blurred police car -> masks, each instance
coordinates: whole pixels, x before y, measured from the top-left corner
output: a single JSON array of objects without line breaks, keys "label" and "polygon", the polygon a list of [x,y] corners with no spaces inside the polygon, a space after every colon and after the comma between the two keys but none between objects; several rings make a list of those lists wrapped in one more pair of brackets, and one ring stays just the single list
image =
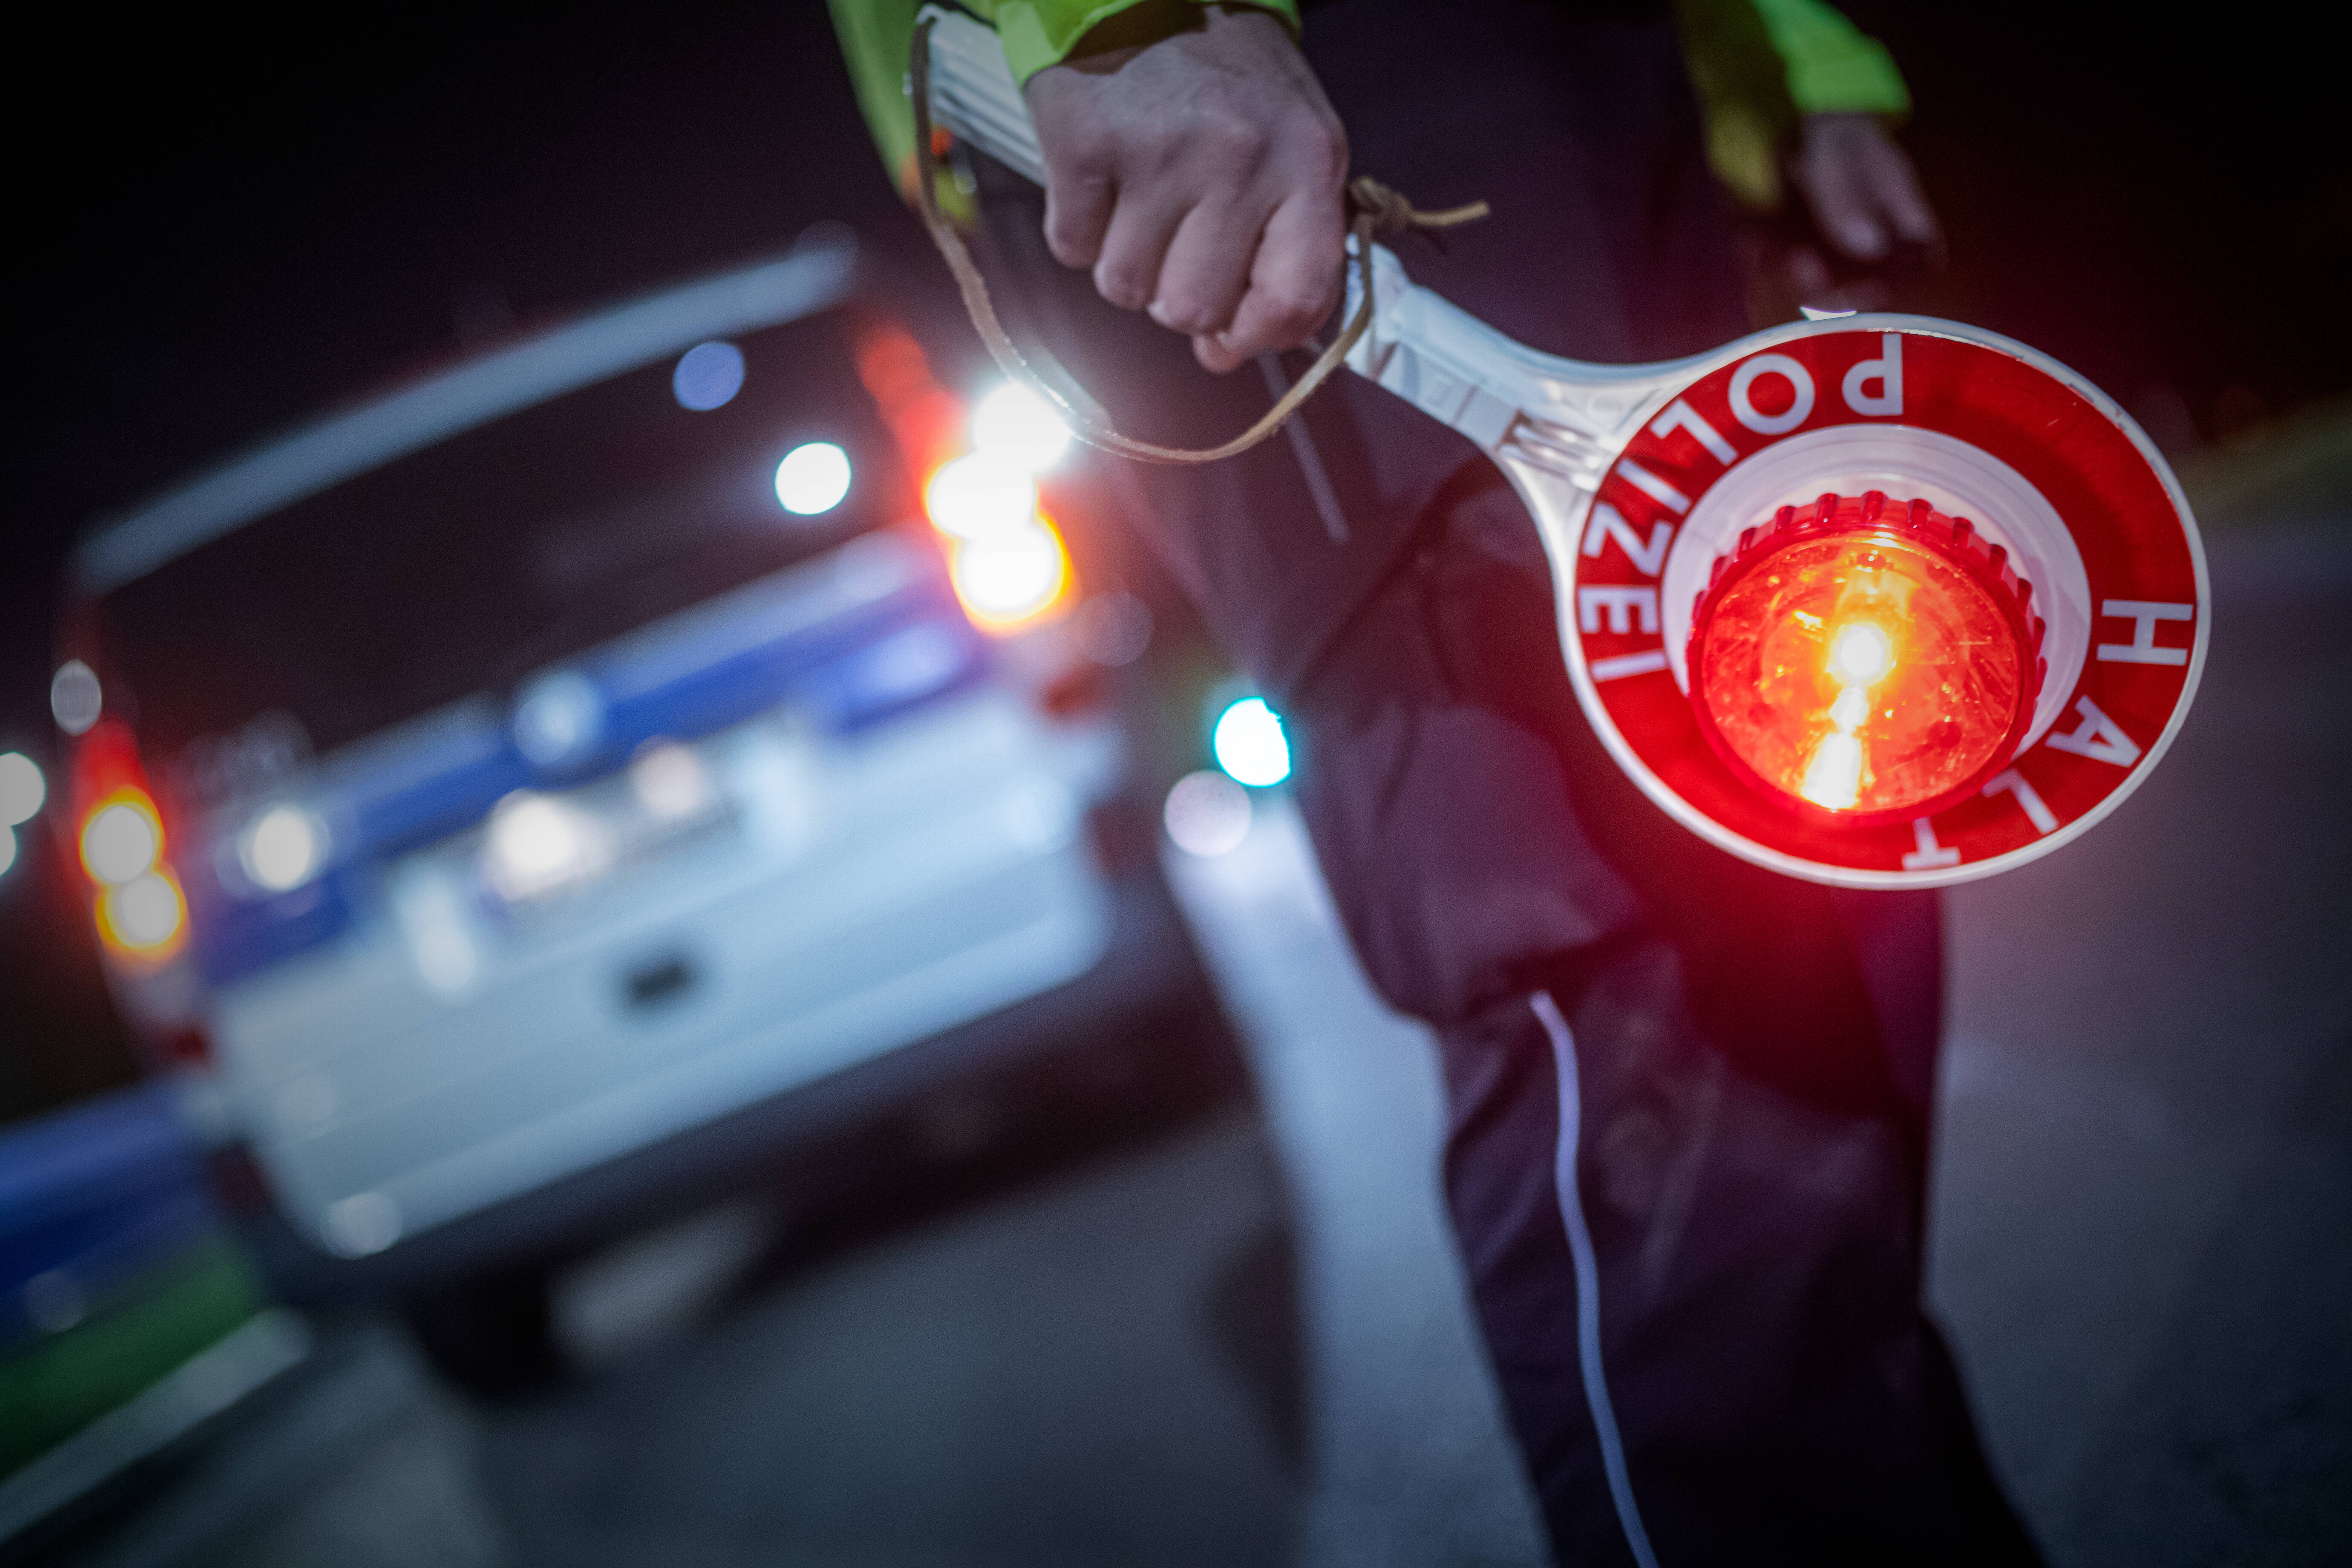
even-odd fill
[{"label": "blurred police car", "polygon": [[[1122,784],[1119,737],[1099,710],[1066,703],[1079,585],[1026,473],[1060,433],[1001,399],[977,422],[935,383],[913,339],[860,292],[855,247],[844,237],[550,331],[295,433],[97,531],[81,547],[53,707],[73,746],[71,820],[118,998],[186,1074],[305,1247],[403,1282],[496,1268],[695,1165],[698,1130],[717,1153],[759,1144],[743,1114],[895,1057],[919,1064],[867,1079],[885,1096],[1200,984],[1146,852],[1114,872],[1089,822]],[[1116,615],[1091,639],[1126,657]]]}]

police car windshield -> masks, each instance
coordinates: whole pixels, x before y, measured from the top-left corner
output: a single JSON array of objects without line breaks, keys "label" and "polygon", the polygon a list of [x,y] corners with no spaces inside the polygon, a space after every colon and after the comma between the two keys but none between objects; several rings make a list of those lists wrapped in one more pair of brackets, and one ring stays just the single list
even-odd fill
[{"label": "police car windshield", "polygon": [[[704,407],[734,379],[728,354],[705,353],[699,367],[670,358],[528,407],[395,460],[247,524],[108,594],[98,607],[110,708],[132,713],[149,764],[174,776],[183,752],[206,751],[259,721],[281,754],[294,729],[294,749],[322,752],[474,693],[502,695],[533,670],[908,514],[912,499],[901,459],[858,378],[844,321],[826,315],[740,337],[740,385],[718,406]],[[839,449],[801,458],[802,484],[780,499],[777,474],[786,457],[818,443]],[[184,778],[193,805],[231,785]]]}]

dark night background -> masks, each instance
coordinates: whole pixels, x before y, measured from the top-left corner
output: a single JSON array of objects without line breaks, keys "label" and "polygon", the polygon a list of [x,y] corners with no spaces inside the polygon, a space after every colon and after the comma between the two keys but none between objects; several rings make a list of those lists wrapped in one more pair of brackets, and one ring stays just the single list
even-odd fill
[{"label": "dark night background", "polygon": [[[52,760],[46,700],[53,587],[67,544],[82,524],[289,423],[523,327],[775,248],[819,217],[845,220],[902,267],[940,354],[970,354],[943,283],[866,145],[822,5],[705,0],[630,11],[505,5],[332,7],[268,16],[197,9],[142,16],[89,8],[17,35],[8,138],[13,158],[8,405],[0,453],[0,746]],[[2289,443],[2352,385],[2352,318],[2341,297],[2352,255],[2352,187],[2329,49],[2270,10],[2194,28],[2164,25],[2156,7],[2059,7],[2011,1],[1962,7],[1853,4],[1847,9],[1895,49],[1919,105],[1906,135],[1950,231],[1950,269],[1916,303],[2022,338],[2090,375],[2134,409],[2161,445],[2192,463]],[[97,994],[88,927],[35,823],[24,861],[0,889],[0,1035],[41,1045],[39,1078],[0,1081],[0,1121],[101,1085],[124,1070],[122,1049]]]}]

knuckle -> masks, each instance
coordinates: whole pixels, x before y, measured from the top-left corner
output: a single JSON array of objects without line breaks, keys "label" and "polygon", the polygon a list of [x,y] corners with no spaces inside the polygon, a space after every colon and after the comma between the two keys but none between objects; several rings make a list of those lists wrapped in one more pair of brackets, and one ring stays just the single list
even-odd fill
[{"label": "knuckle", "polygon": [[1344,211],[1333,221],[1315,230],[1307,240],[1302,258],[1299,291],[1314,295],[1328,303],[1335,302],[1341,289],[1348,265]]},{"label": "knuckle", "polygon": [[1212,333],[1225,325],[1226,316],[1216,303],[1189,289],[1171,293],[1164,292],[1153,306],[1153,314],[1163,325],[1194,335]]},{"label": "knuckle", "polygon": [[1264,318],[1269,328],[1288,334],[1304,333],[1318,324],[1328,310],[1329,302],[1326,292],[1295,285],[1282,285],[1267,290],[1264,301]]},{"label": "knuckle", "polygon": [[1264,160],[1270,145],[1266,128],[1255,118],[1233,109],[1222,107],[1204,110],[1186,139],[1193,151],[1221,170],[1253,168]]},{"label": "knuckle", "polygon": [[1212,338],[1198,337],[1194,345],[1196,361],[1207,371],[1221,375],[1228,373],[1255,354],[1247,353],[1239,353]]},{"label": "knuckle", "polygon": [[1338,125],[1318,121],[1313,132],[1300,137],[1298,146],[1298,156],[1302,172],[1316,185],[1336,189],[1344,183],[1349,164],[1349,149],[1344,132]]},{"label": "knuckle", "polygon": [[1149,280],[1139,279],[1133,268],[1104,262],[1096,265],[1094,279],[1098,293],[1108,302],[1122,309],[1138,310],[1149,302],[1151,292]]},{"label": "knuckle", "polygon": [[1085,268],[1093,266],[1097,258],[1098,247],[1089,231],[1076,220],[1065,215],[1050,215],[1045,226],[1045,237],[1049,250],[1056,261],[1067,268]]},{"label": "knuckle", "polygon": [[1116,147],[1101,125],[1089,122],[1057,125],[1049,148],[1051,166],[1056,171],[1083,181],[1099,176],[1112,163]]}]

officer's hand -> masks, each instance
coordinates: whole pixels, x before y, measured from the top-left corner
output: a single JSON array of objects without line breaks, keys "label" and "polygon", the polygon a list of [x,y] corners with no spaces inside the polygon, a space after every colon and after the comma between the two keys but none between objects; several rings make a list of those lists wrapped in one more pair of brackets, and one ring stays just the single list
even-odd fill
[{"label": "officer's hand", "polygon": [[1940,247],[1940,228],[1906,155],[1885,131],[1876,116],[1866,113],[1821,113],[1805,116],[1790,173],[1807,202],[1819,232],[1835,249],[1856,261],[1874,262],[1886,258],[1898,242],[1920,247],[1932,255]]},{"label": "officer's hand", "polygon": [[1151,26],[1149,5],[1118,16],[1087,37],[1090,52],[1034,74],[1024,89],[1049,172],[1045,236],[1055,257],[1071,268],[1090,268],[1102,298],[1192,337],[1197,359],[1220,374],[1259,353],[1299,344],[1331,313],[1342,284],[1346,138],[1339,121],[1282,25],[1263,10],[1208,5],[1160,14],[1187,28],[1144,44],[1120,44],[1115,25]]}]

